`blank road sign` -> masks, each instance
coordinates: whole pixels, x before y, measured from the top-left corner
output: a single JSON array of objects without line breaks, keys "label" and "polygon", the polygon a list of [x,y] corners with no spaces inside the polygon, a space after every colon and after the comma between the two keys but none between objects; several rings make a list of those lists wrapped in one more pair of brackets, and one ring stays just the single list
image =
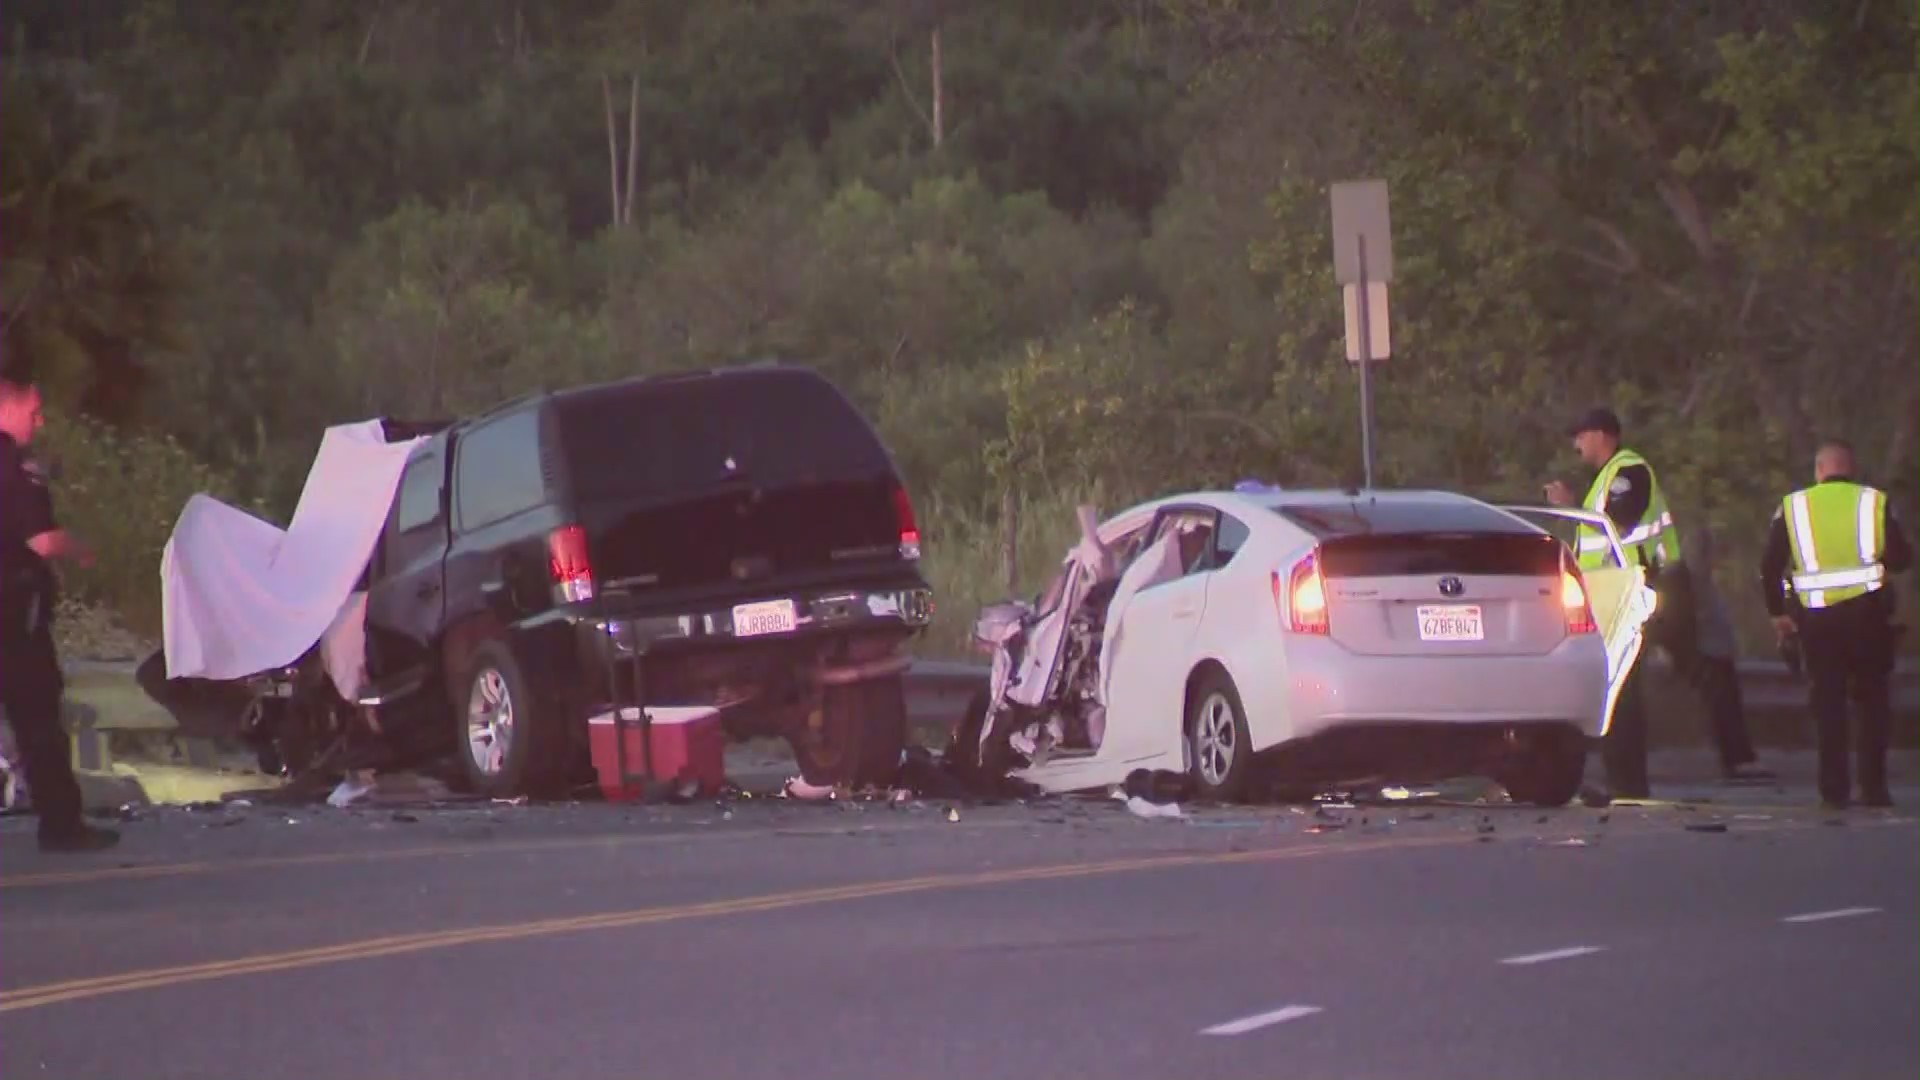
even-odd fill
[{"label": "blank road sign", "polygon": [[1359,282],[1360,278],[1360,237],[1365,239],[1367,280],[1386,283],[1392,280],[1393,256],[1387,183],[1382,180],[1337,182],[1331,186],[1332,217],[1336,280],[1342,285]]}]

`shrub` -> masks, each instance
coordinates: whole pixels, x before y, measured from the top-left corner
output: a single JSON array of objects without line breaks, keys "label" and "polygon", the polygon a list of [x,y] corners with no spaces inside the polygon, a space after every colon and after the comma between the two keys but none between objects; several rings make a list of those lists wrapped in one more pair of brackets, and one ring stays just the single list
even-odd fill
[{"label": "shrub", "polygon": [[[973,625],[981,606],[1010,598],[1004,571],[1004,529],[1000,506],[984,509],[935,500],[930,506],[924,524],[925,572],[935,591],[935,622],[916,651],[925,656],[949,659],[978,659],[970,644]],[[1103,519],[1120,507],[1103,505],[1099,488],[1085,490],[1051,489],[1015,501],[1017,573],[1013,597],[1031,600],[1047,582],[1079,535],[1074,507],[1082,503],[1092,504]]]},{"label": "shrub", "polygon": [[96,561],[92,568],[63,567],[63,593],[75,603],[109,609],[129,631],[156,639],[162,623],[160,559],[172,529],[189,496],[199,491],[227,499],[235,488],[232,478],[202,463],[170,437],[115,430],[84,420],[63,419],[49,422],[35,449],[56,466],[53,484],[56,515],[62,523],[95,551]]}]

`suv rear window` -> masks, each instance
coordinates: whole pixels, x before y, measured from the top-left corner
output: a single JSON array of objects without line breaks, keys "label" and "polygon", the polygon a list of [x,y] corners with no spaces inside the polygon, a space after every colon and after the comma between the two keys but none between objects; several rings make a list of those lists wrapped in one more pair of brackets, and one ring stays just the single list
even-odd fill
[{"label": "suv rear window", "polygon": [[561,441],[577,496],[587,498],[667,493],[710,486],[733,475],[769,487],[891,475],[891,460],[866,421],[830,382],[802,370],[772,370],[665,382],[610,386],[564,399],[559,404]]}]

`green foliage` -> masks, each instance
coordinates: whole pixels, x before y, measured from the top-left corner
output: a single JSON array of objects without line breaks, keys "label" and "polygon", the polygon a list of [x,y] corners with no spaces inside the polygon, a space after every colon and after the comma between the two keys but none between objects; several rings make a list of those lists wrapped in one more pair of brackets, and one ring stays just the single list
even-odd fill
[{"label": "green foliage", "polygon": [[[31,352],[53,380],[57,414],[86,399],[129,440],[132,397],[175,443],[154,459],[247,502],[289,512],[323,426],[383,412],[452,415],[539,387],[778,355],[823,369],[873,415],[925,512],[946,648],[961,645],[973,602],[998,595],[1001,496],[1023,500],[1021,559],[1039,576],[1073,537],[1070,491],[1099,489],[1115,501],[1253,475],[1297,486],[1359,479],[1358,401],[1331,264],[1327,184],[1377,175],[1394,193],[1393,357],[1375,371],[1379,480],[1526,499],[1555,474],[1579,483],[1560,429],[1572,411],[1607,400],[1658,466],[1683,521],[1718,531],[1722,580],[1741,619],[1757,619],[1744,583],[1769,511],[1824,433],[1846,432],[1910,524],[1920,419],[1920,106],[1911,5],[1746,2],[1640,5],[1514,0],[1356,4],[1349,0],[1062,0],[1051,2],[551,0],[260,0],[236,14],[178,0],[8,7],[1,279],[9,362]],[[83,578],[87,595],[150,613],[152,573]],[[151,558],[178,503],[123,538],[128,559]],[[935,34],[940,42],[940,139],[933,123]]]},{"label": "green foliage", "polygon": [[955,658],[976,658],[971,636],[981,606],[1010,599],[1033,600],[1058,569],[1067,552],[1079,539],[1076,506],[1091,505],[1104,517],[1124,507],[1107,503],[1100,487],[1083,489],[1041,489],[1019,496],[1014,504],[1016,572],[1017,586],[1008,589],[1005,570],[1006,523],[1000,504],[984,510],[937,500],[926,509],[924,569],[936,596],[935,620],[923,648],[930,654]]},{"label": "green foliage", "polygon": [[129,182],[126,163],[110,151],[99,135],[100,119],[88,105],[85,84],[59,68],[10,60],[0,91],[8,104],[0,113],[0,231],[8,248],[0,270],[0,318],[4,318],[8,369],[40,379],[53,400],[117,419],[130,417],[143,374],[141,350],[166,342],[171,327],[167,268],[152,227]]},{"label": "green foliage", "polygon": [[[191,495],[203,492],[230,502],[236,501],[234,480],[202,463],[169,436],[114,430],[85,419],[50,420],[35,447],[58,465],[54,507],[60,522],[96,552],[96,564],[89,568],[65,568],[64,593],[82,603],[111,605],[128,627],[151,638],[160,628],[160,558],[174,524]],[[258,513],[260,508],[238,499],[238,505]]]}]

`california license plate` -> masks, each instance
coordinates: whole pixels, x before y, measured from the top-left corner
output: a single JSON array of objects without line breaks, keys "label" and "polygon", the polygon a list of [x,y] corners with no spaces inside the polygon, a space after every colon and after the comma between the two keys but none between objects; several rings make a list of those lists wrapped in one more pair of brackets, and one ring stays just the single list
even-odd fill
[{"label": "california license plate", "polygon": [[733,609],[732,618],[735,637],[748,637],[793,631],[797,626],[796,605],[791,598],[738,605]]},{"label": "california license plate", "polygon": [[1478,641],[1485,640],[1481,608],[1477,605],[1421,605],[1416,609],[1421,641],[1451,642]]}]

